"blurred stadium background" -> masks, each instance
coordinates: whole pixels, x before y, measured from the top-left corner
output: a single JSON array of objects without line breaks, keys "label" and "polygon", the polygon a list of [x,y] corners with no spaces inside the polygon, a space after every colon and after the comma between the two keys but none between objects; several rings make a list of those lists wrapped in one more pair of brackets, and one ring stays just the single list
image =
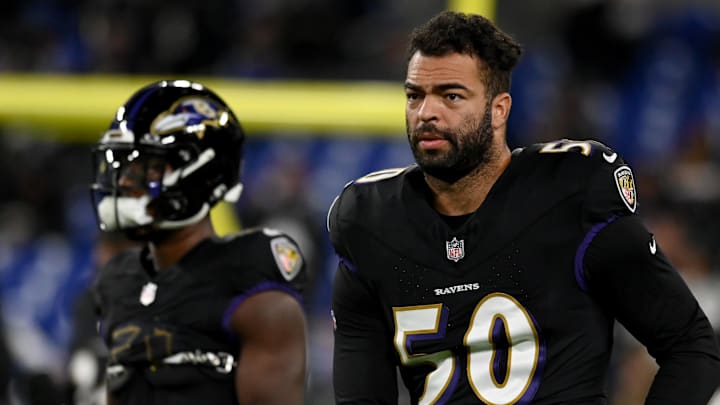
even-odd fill
[{"label": "blurred stadium background", "polygon": [[[12,404],[93,404],[92,392],[80,392],[94,377],[91,361],[70,361],[75,348],[91,345],[92,324],[82,327],[83,295],[99,261],[116,242],[98,238],[87,189],[91,176],[89,150],[120,104],[139,86],[157,78],[198,79],[217,91],[233,106],[249,134],[244,165],[246,191],[237,206],[223,206],[212,214],[222,233],[243,226],[269,225],[287,230],[299,240],[313,267],[313,287],[307,303],[311,321],[311,371],[309,404],[331,403],[330,380],[332,341],[329,301],[330,281],[336,264],[323,227],[327,208],[344,183],[369,171],[412,163],[405,139],[403,113],[404,46],[410,29],[445,8],[485,13],[524,44],[526,52],[515,74],[509,140],[512,147],[558,138],[597,139],[615,148],[633,165],[637,178],[641,213],[668,255],[685,277],[715,326],[720,332],[720,3],[716,0],[557,0],[451,1],[429,0],[222,0],[183,4],[167,0],[9,0],[0,5],[0,293],[5,336],[10,354],[0,356],[0,383],[11,377]],[[612,404],[640,404],[655,367],[642,349],[620,327],[610,383]]]}]

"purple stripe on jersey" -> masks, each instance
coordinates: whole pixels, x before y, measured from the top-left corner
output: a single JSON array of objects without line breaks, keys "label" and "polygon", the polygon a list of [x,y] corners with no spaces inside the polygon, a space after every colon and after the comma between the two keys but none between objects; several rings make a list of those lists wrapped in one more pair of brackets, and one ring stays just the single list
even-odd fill
[{"label": "purple stripe on jersey", "polygon": [[224,312],[222,324],[224,330],[233,337],[235,334],[232,330],[230,325],[232,316],[236,309],[248,298],[259,293],[267,291],[280,291],[288,293],[299,301],[302,306],[303,302],[301,294],[287,285],[282,283],[271,281],[267,281],[261,283],[250,289],[236,296],[232,299]]},{"label": "purple stripe on jersey", "polygon": [[613,215],[605,222],[596,224],[588,231],[578,249],[575,256],[574,269],[576,281],[579,286],[584,292],[588,292],[587,281],[583,269],[583,262],[584,256],[590,244],[597,234],[608,225],[617,219],[617,215]]}]

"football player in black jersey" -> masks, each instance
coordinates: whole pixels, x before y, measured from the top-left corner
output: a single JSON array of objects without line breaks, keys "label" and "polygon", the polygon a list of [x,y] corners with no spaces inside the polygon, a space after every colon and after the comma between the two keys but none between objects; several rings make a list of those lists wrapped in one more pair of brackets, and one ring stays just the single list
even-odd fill
[{"label": "football player in black jersey", "polygon": [[115,404],[303,404],[306,367],[306,322],[301,300],[306,277],[303,256],[290,236],[270,229],[250,230],[222,238],[215,234],[209,215],[210,207],[222,200],[236,202],[241,192],[240,171],[244,133],[234,113],[218,95],[198,83],[180,80],[156,82],[140,89],[117,112],[109,130],[102,137],[94,153],[93,203],[102,231],[123,231],[128,237],[145,242],[143,249],[134,249],[116,256],[100,271],[94,290],[100,313],[99,331],[109,348],[108,399]]},{"label": "football player in black jersey", "polygon": [[414,404],[559,404],[606,404],[606,386],[615,318],[620,321],[648,350],[660,367],[646,401],[653,404],[705,404],[720,380],[720,358],[711,326],[689,290],[637,215],[637,197],[632,170],[613,150],[597,142],[562,140],[511,151],[506,142],[506,124],[511,109],[510,74],[521,53],[520,45],[482,16],[443,12],[412,32],[405,85],[407,134],[417,165],[373,173],[347,184],[327,215],[330,236],[340,260],[334,283],[332,306],[335,325],[334,386],[337,404],[394,404],[398,402],[397,368]]}]

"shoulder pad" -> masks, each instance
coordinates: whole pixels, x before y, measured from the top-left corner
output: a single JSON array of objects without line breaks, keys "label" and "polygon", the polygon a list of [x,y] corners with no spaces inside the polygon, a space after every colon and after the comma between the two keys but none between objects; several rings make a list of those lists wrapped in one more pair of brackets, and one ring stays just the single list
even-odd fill
[{"label": "shoulder pad", "polygon": [[609,168],[616,168],[627,165],[625,162],[617,153],[607,146],[599,142],[592,140],[576,140],[562,139],[560,140],[532,145],[519,151],[517,155],[522,155],[527,158],[531,155],[535,156],[544,163],[557,165],[564,170],[576,173],[580,172],[584,176],[589,175],[602,167]]},{"label": "shoulder pad", "polygon": [[562,139],[543,143],[535,144],[523,149],[527,152],[537,153],[546,156],[567,157],[583,156],[593,159],[602,157],[608,163],[612,164],[617,160],[618,156],[612,149],[600,142],[592,140],[579,140]]},{"label": "shoulder pad", "polygon": [[335,222],[335,216],[339,215],[339,211],[341,211],[341,206],[347,207],[348,200],[355,200],[365,194],[371,193],[376,187],[389,188],[393,188],[393,184],[386,184],[392,180],[398,180],[402,183],[402,175],[416,166],[415,165],[399,168],[391,168],[372,172],[347,183],[341,192],[332,202],[328,211],[326,224],[329,232],[331,231]]},{"label": "shoulder pad", "polygon": [[236,246],[233,250],[243,256],[243,260],[247,262],[249,260],[260,262],[268,262],[270,257],[274,258],[271,267],[275,267],[284,280],[289,282],[296,278],[304,267],[305,262],[302,254],[296,242],[290,236],[283,232],[272,228],[252,228],[227,236],[223,239],[225,243],[231,244]]},{"label": "shoulder pad", "polygon": [[637,195],[632,171],[630,167],[618,153],[602,143],[591,140],[576,140],[563,139],[550,142],[532,145],[519,152],[520,156],[533,162],[534,170],[546,170],[551,177],[562,179],[576,185],[580,190],[584,190],[584,205],[587,213],[591,214],[592,220],[603,220],[609,216],[626,212],[634,213],[637,206]]},{"label": "shoulder pad", "polygon": [[[328,211],[326,225],[333,245],[338,249],[342,245],[338,236],[342,233],[339,229],[342,218],[356,218],[371,214],[372,210],[368,208],[365,204],[382,204],[383,201],[398,198],[405,178],[405,174],[418,167],[414,165],[400,168],[391,168],[372,172],[346,184],[342,191],[333,201]],[[337,251],[341,255],[345,255],[345,252]]]},{"label": "shoulder pad", "polygon": [[364,184],[376,182],[385,180],[390,179],[396,177],[400,175],[407,170],[412,166],[397,168],[392,168],[376,171],[365,175],[348,184]]}]

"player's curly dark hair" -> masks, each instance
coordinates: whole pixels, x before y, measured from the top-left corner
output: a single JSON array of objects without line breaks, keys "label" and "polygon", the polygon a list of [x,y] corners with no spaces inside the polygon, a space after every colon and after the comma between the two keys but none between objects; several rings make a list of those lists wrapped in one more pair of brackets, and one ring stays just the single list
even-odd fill
[{"label": "player's curly dark hair", "polygon": [[522,48],[511,36],[499,29],[496,25],[486,18],[479,15],[461,13],[450,11],[444,11],[417,28],[411,33],[406,62],[418,51],[424,55],[433,56],[444,56],[451,53],[458,53],[473,56],[480,60],[480,71],[483,75],[488,94],[491,98],[500,93],[509,91],[511,72],[522,54]]}]

